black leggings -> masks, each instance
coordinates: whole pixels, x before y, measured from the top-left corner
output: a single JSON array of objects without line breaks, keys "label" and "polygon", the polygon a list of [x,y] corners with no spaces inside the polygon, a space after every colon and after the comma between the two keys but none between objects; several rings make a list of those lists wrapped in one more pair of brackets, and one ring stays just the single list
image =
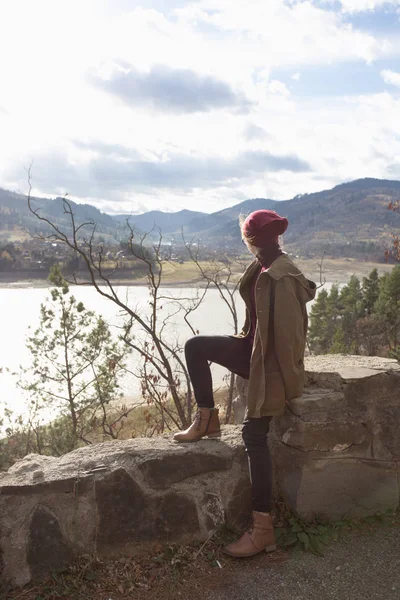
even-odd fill
[{"label": "black leggings", "polygon": [[[196,400],[199,407],[213,408],[214,404],[212,388],[212,379],[209,362],[217,363],[245,379],[249,378],[251,352],[253,343],[246,338],[236,338],[229,336],[197,336],[188,340],[185,346],[186,361]],[[252,485],[252,507],[254,511],[267,512],[272,511],[272,466],[267,437],[271,416],[257,418],[247,418],[243,424],[242,435],[249,461],[250,474]]]}]

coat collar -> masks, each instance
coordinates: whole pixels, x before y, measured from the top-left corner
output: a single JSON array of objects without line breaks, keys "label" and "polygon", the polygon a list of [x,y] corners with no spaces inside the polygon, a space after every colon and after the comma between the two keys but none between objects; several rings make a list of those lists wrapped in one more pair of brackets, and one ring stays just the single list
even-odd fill
[{"label": "coat collar", "polygon": [[[278,280],[285,276],[289,275],[300,276],[301,272],[292,261],[286,253],[281,254],[264,273],[268,273],[269,276],[276,280]],[[241,279],[241,283],[243,283],[253,276],[256,271],[260,268],[260,264],[258,260],[254,259],[247,268]]]},{"label": "coat collar", "polygon": [[287,254],[283,253],[282,255],[278,257],[266,271],[272,279],[278,280],[287,275],[298,276],[302,274],[298,268],[292,261]]}]

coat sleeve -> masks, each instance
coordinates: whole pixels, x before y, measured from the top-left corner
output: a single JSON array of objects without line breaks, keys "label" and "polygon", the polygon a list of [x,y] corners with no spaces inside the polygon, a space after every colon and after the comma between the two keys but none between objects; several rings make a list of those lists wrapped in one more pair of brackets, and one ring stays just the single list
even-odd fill
[{"label": "coat sleeve", "polygon": [[250,327],[250,317],[247,309],[246,307],[246,312],[245,321],[240,332],[237,334],[232,334],[231,338],[232,337],[239,338],[245,337]]},{"label": "coat sleeve", "polygon": [[277,281],[275,287],[274,310],[274,339],[276,356],[285,386],[286,399],[289,400],[302,394],[304,383],[304,355],[306,336],[306,309],[299,296],[296,282],[292,277],[286,276]]}]

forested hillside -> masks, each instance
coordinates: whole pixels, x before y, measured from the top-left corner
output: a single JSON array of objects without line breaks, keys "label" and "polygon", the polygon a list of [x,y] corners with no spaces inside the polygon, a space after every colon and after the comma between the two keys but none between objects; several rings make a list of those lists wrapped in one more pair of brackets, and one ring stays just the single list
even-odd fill
[{"label": "forested hillside", "polygon": [[[210,214],[189,210],[174,212],[151,211],[139,215],[123,215],[111,216],[90,205],[71,202],[78,223],[92,218],[97,224],[97,234],[105,236],[110,243],[116,240],[118,231],[122,229],[128,216],[130,223],[140,231],[147,233],[155,227],[161,229],[165,242],[180,244],[182,227],[187,238],[201,238],[203,244],[215,249],[236,250],[242,246],[238,224],[238,216],[259,209],[273,209],[288,217],[290,225],[284,239],[287,249],[302,256],[320,256],[322,252],[334,257],[351,257],[370,260],[380,260],[391,241],[391,234],[400,234],[400,212],[388,211],[388,204],[400,201],[400,182],[366,178],[337,186],[330,190],[296,196],[292,199],[281,201],[259,198],[247,200],[231,207]],[[44,227],[28,211],[26,198],[22,195],[0,189],[0,236],[4,241],[16,239],[25,229],[37,233]],[[61,198],[51,199],[33,199],[34,207],[41,207],[41,214],[48,217],[57,224],[64,227],[68,226]]]}]

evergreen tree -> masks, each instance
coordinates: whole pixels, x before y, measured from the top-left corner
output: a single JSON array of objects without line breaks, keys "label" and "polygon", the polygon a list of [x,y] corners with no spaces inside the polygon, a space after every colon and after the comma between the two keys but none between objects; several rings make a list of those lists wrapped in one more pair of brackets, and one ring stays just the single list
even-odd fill
[{"label": "evergreen tree", "polygon": [[359,279],[353,275],[348,283],[340,291],[337,285],[333,285],[329,294],[324,290],[321,291],[310,313],[310,328],[309,339],[311,350],[316,353],[324,353],[361,354],[372,355],[384,353],[400,360],[400,265],[395,267],[390,274],[386,274],[380,277],[376,268],[364,279],[361,286]]},{"label": "evergreen tree", "polygon": [[372,314],[358,320],[356,326],[357,346],[361,354],[365,354],[369,356],[377,355],[387,344],[387,337],[385,331],[386,327],[384,319],[379,314]]},{"label": "evergreen tree", "polygon": [[329,353],[332,354],[344,354],[348,353],[348,347],[345,339],[345,335],[342,327],[339,325],[336,329],[334,335],[332,339],[330,348]]},{"label": "evergreen tree", "polygon": [[380,315],[384,322],[386,327],[387,343],[392,354],[396,356],[400,345],[400,265],[396,265],[390,274],[384,275],[381,279],[379,296],[376,305],[376,313]]},{"label": "evergreen tree", "polygon": [[[120,398],[118,378],[123,369],[128,350],[127,346],[113,340],[107,323],[93,312],[89,310],[70,293],[69,287],[57,265],[48,277],[54,286],[51,290],[51,302],[41,305],[39,326],[26,342],[32,357],[32,368],[24,370],[29,376],[27,381],[20,381],[19,386],[30,393],[31,404],[35,409],[31,420],[38,435],[37,444],[39,454],[46,447],[51,453],[58,454],[71,451],[83,443],[90,443],[88,435],[97,423],[105,437],[117,438],[114,425],[115,417],[110,415],[110,401]],[[49,426],[43,427],[44,415],[53,417],[53,421]]]},{"label": "evergreen tree", "polygon": [[337,329],[340,324],[341,320],[341,307],[339,287],[337,284],[333,284],[330,291],[327,301],[327,336],[330,343],[331,343]]},{"label": "evergreen tree", "polygon": [[343,333],[343,352],[350,353],[358,353],[359,350],[357,342],[356,328],[356,324],[359,319],[364,316],[363,296],[360,281],[357,276],[353,275],[347,285],[342,288],[340,295],[340,301],[342,308],[341,328]]},{"label": "evergreen tree", "polygon": [[363,278],[362,289],[364,308],[367,315],[371,315],[374,311],[374,307],[377,301],[379,296],[380,284],[380,279],[376,268],[371,271],[369,276]]},{"label": "evergreen tree", "polygon": [[319,293],[315,301],[312,306],[310,314],[310,324],[308,337],[311,350],[318,354],[323,354],[329,351],[330,342],[328,330],[328,292],[323,288]]}]

